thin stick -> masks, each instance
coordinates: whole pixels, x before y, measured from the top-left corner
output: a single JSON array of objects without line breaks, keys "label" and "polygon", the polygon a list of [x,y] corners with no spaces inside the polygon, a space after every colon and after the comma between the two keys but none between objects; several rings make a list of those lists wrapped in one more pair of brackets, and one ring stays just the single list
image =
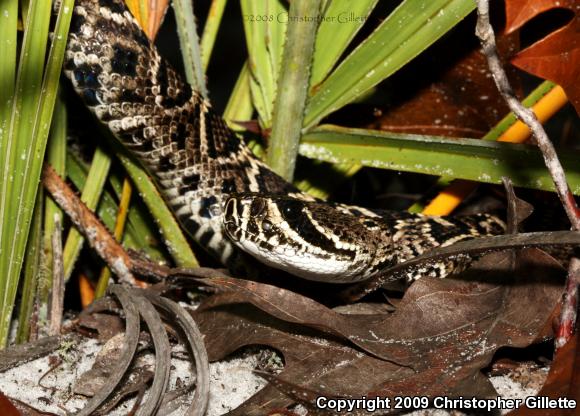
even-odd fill
[{"label": "thin stick", "polygon": [[128,255],[122,247],[86,206],[49,165],[44,167],[42,180],[44,187],[48,190],[56,202],[67,214],[79,230],[84,234],[92,248],[96,250],[100,257],[104,259],[113,272],[119,277],[120,281],[129,283],[135,285],[136,281],[131,272],[131,261]]},{"label": "thin stick", "polygon": [[58,335],[60,332],[63,313],[64,291],[64,275],[63,256],[62,229],[59,215],[55,213],[54,218],[54,229],[51,237],[51,241],[53,257],[53,271],[51,295],[50,302],[48,336]]},{"label": "thin stick", "polygon": [[[580,230],[580,211],[566,180],[565,174],[554,148],[543,127],[532,111],[524,107],[515,96],[499,58],[496,45],[494,32],[489,20],[489,0],[477,0],[478,16],[476,30],[476,34],[480,40],[484,54],[499,91],[514,114],[529,127],[542,153],[547,167],[554,182],[556,190],[574,230]],[[570,264],[560,320],[560,326],[557,332],[555,345],[557,349],[562,347],[572,336],[577,321],[578,295],[578,285],[580,281],[580,260],[573,258]]]},{"label": "thin stick", "polygon": [[580,260],[574,257],[571,260],[569,267],[564,297],[562,304],[560,319],[560,324],[556,332],[555,346],[557,351],[567,343],[574,333],[577,322],[578,304],[578,287],[580,283]]}]

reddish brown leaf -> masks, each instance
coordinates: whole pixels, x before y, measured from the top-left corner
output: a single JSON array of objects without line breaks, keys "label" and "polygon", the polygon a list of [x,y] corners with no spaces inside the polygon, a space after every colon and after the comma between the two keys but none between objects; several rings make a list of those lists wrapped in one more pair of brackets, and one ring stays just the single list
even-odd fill
[{"label": "reddish brown leaf", "polygon": [[[370,127],[389,131],[462,137],[480,138],[509,111],[504,99],[499,94],[474,34],[473,15],[448,35],[394,76],[388,87],[396,102],[383,109],[383,115]],[[498,36],[498,48],[503,59],[507,62],[519,48],[518,35],[499,35]],[[518,91],[519,83],[514,70],[508,73],[513,84]]]},{"label": "reddish brown leaf", "polygon": [[0,414],[7,416],[21,416],[20,412],[16,409],[9,399],[3,394],[0,391]]},{"label": "reddish brown leaf", "polygon": [[[553,362],[545,384],[536,397],[547,397],[557,400],[561,398],[571,399],[576,401],[576,409],[542,409],[540,414],[552,416],[570,416],[578,413],[577,407],[580,403],[580,345],[578,332],[564,347],[562,347],[558,352]],[[508,414],[511,416],[534,416],[538,414],[538,410],[528,408],[524,406]]]},{"label": "reddish brown leaf", "polygon": [[56,414],[48,412],[44,412],[37,409],[19,400],[12,398],[6,396],[0,392],[0,415],[5,416],[56,416]]},{"label": "reddish brown leaf", "polygon": [[552,80],[563,87],[570,101],[577,110],[580,114],[580,20],[578,14],[578,0],[506,0],[506,28],[508,32],[513,32],[520,28],[527,22],[540,14],[553,9],[567,9],[574,13],[574,17],[568,24],[545,37],[517,54],[511,62],[519,68],[542,78]]}]

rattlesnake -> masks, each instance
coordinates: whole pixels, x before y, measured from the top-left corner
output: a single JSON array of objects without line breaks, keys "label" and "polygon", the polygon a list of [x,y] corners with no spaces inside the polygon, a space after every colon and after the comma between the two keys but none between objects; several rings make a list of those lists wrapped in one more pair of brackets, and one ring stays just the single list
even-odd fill
[{"label": "rattlesnake", "polygon": [[[122,0],[76,0],[64,65],[64,72],[91,111],[148,170],[175,216],[195,241],[226,265],[233,267],[244,261],[247,253],[268,265],[308,279],[336,283],[352,282],[367,279],[386,267],[419,255],[432,248],[479,236],[500,234],[505,226],[499,218],[484,214],[461,217],[430,217],[402,212],[380,211],[319,201],[304,194],[273,172],[257,158],[212,109],[210,104],[191,88],[159,54],[125,6]],[[431,265],[422,272],[426,275],[443,277],[466,264],[450,260]]]}]

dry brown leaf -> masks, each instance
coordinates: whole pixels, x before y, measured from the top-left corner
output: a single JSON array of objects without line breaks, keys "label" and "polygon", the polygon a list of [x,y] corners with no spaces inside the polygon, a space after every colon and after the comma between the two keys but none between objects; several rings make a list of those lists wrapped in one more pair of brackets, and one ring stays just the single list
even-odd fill
[{"label": "dry brown leaf", "polygon": [[109,382],[109,378],[111,373],[112,368],[116,366],[123,349],[125,338],[123,333],[119,333],[108,340],[98,354],[92,367],[81,375],[76,381],[73,390],[76,394],[80,394],[89,397],[93,397],[102,387],[105,383]]},{"label": "dry brown leaf", "polygon": [[[489,364],[494,353],[502,346],[526,347],[536,339],[560,297],[563,270],[552,258],[537,250],[527,250],[520,258],[515,281],[510,253],[488,256],[462,280],[424,278],[412,285],[394,313],[386,316],[341,316],[335,323],[330,310],[324,311],[323,306],[306,301],[293,302],[282,299],[285,291],[269,292],[258,286],[245,286],[228,299],[221,298],[193,314],[204,335],[210,359],[217,360],[245,345],[267,345],[281,352],[287,365],[278,376],[283,382],[277,385],[283,390],[284,382],[305,401],[312,395],[359,397],[367,396],[423,395],[430,396],[446,394],[488,396],[496,393],[480,371]],[[270,385],[235,411],[231,415],[263,415],[274,409],[290,405],[294,401]],[[343,333],[333,332],[352,341],[356,334],[358,344],[397,362],[387,362],[354,348],[333,336],[326,335],[311,328],[340,328]],[[224,301],[251,303],[256,306],[239,305],[225,307]],[[266,309],[267,314],[255,307]]]},{"label": "dry brown leaf", "polygon": [[570,101],[577,110],[580,114],[580,20],[578,14],[578,0],[506,0],[506,30],[511,33],[515,31],[534,18],[547,11],[555,9],[569,9],[574,15],[573,19],[567,24],[517,54],[511,62],[517,67],[542,78],[552,80],[563,87]]}]

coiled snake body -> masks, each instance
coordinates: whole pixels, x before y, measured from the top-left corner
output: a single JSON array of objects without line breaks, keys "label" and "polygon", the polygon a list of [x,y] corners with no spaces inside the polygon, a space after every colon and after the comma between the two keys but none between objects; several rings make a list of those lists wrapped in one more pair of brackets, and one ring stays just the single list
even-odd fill
[{"label": "coiled snake body", "polygon": [[[199,244],[231,268],[241,261],[245,251],[264,263],[308,279],[338,283],[365,280],[386,267],[416,256],[434,247],[480,236],[500,233],[505,226],[499,219],[485,214],[462,217],[429,217],[401,212],[377,212],[362,208],[317,201],[299,192],[260,161],[211,109],[210,104],[193,91],[159,55],[121,0],[77,0],[63,69],[78,93],[97,118],[108,127],[120,142],[135,155],[152,175],[167,202],[182,225]],[[465,265],[451,260],[429,266],[422,274],[443,277]]]}]

